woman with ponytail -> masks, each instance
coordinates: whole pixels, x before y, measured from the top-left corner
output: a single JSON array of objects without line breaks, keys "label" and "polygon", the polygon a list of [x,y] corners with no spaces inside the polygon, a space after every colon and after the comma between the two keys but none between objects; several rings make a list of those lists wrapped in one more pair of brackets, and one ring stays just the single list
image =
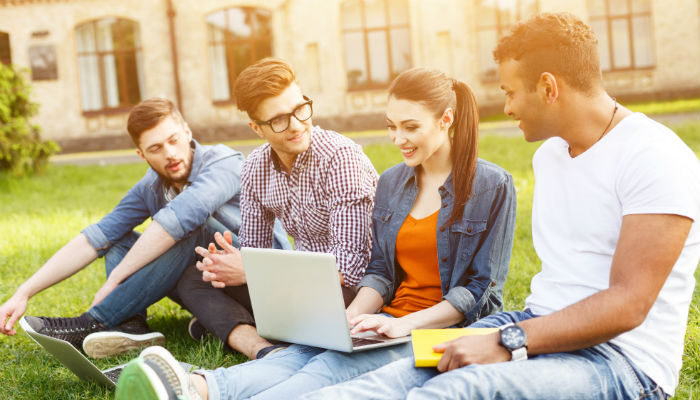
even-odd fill
[{"label": "woman with ponytail", "polygon": [[[511,176],[501,168],[477,158],[478,126],[478,111],[473,94],[466,84],[449,78],[439,71],[428,69],[413,69],[401,73],[390,86],[386,117],[389,136],[402,153],[404,162],[389,169],[379,178],[372,217],[373,245],[370,261],[356,297],[346,311],[353,334],[371,331],[393,338],[410,335],[412,329],[465,326],[502,308],[502,291],[508,268],[512,246],[516,207],[515,192]],[[294,399],[308,392],[349,380],[394,361],[412,355],[410,342],[359,352],[345,353],[296,344],[261,359],[213,371],[198,371],[183,381],[192,382],[202,394],[218,392],[221,398]]]}]

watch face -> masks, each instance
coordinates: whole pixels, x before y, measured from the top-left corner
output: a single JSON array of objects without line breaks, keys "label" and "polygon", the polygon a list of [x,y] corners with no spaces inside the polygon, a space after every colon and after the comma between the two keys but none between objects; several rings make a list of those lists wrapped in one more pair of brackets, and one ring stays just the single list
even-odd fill
[{"label": "watch face", "polygon": [[518,326],[511,326],[501,331],[501,341],[504,346],[509,349],[516,349],[525,346],[526,342],[526,337],[523,329]]}]

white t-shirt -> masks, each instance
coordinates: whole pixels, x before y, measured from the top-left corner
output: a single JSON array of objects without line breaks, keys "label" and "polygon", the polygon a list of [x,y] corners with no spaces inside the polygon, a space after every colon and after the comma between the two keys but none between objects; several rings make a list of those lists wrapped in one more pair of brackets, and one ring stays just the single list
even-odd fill
[{"label": "white t-shirt", "polygon": [[560,138],[550,138],[538,149],[533,159],[535,183],[532,218],[534,248],[542,262],[542,271],[532,278],[531,293],[525,304],[537,315],[545,315],[564,308],[608,287],[612,259],[618,241],[623,216],[629,214],[676,214],[694,219],[690,233],[680,256],[643,324],[611,340],[640,369],[671,395],[677,385],[682,356],[689,306],[695,284],[694,273],[700,257],[700,161],[674,132],[638,112],[625,118],[597,143],[574,159],[569,156],[567,143]]}]

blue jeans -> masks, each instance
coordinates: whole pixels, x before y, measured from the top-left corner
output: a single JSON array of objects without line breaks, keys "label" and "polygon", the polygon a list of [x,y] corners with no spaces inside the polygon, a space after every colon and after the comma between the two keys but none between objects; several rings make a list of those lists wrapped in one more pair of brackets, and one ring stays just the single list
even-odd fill
[{"label": "blue jeans", "polygon": [[305,393],[333,384],[346,381],[394,361],[412,355],[410,343],[403,344],[359,352],[345,353],[301,345],[293,345],[267,357],[226,368],[221,368],[211,371],[194,371],[206,378],[210,400],[229,399],[293,399]]},{"label": "blue jeans", "polygon": [[[197,246],[205,246],[213,240],[213,233],[217,231],[223,232],[226,228],[213,218],[209,218],[206,225],[197,229],[188,236],[179,241],[163,254],[130,276],[113,290],[103,301],[88,310],[91,316],[106,327],[110,328],[139,313],[144,314],[147,307],[168,295],[178,302],[177,295],[172,292],[184,270],[195,262],[198,256],[193,249]],[[132,231],[123,237],[111,247],[105,256],[105,264],[107,277],[111,273],[135,243],[139,236],[137,232]]]},{"label": "blue jeans", "polygon": [[[604,343],[596,346],[573,352],[538,355],[524,361],[468,366],[440,374],[436,368],[416,368],[412,357],[402,359],[348,382],[326,388],[306,395],[304,399],[510,399],[647,399],[665,399],[669,397],[654,382],[632,364],[614,345]],[[474,323],[470,327],[497,327],[509,322],[518,322],[534,316],[527,312],[505,312],[486,317]]]}]

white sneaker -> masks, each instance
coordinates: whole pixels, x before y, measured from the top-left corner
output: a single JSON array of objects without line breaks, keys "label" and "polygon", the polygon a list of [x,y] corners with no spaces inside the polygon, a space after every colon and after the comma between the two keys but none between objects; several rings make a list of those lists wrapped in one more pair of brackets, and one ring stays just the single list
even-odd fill
[{"label": "white sneaker", "polygon": [[138,399],[149,400],[201,400],[199,393],[190,382],[189,376],[174,357],[164,348],[159,346],[151,346],[142,351],[139,357],[129,362],[120,375],[115,395],[116,400]]}]

